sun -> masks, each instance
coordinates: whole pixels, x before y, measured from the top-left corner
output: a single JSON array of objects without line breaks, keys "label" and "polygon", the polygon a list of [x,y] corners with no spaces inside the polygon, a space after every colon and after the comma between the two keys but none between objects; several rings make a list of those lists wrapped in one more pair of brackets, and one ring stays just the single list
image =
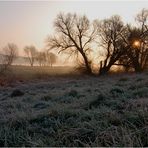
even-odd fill
[{"label": "sun", "polygon": [[133,42],[133,47],[140,47],[140,41],[137,40]]}]

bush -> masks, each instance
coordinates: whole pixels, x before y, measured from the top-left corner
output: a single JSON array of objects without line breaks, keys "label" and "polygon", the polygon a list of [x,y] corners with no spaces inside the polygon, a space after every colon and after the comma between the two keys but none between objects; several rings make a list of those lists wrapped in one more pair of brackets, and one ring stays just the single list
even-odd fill
[{"label": "bush", "polygon": [[21,90],[17,89],[15,90],[11,93],[11,97],[23,96],[24,94]]}]

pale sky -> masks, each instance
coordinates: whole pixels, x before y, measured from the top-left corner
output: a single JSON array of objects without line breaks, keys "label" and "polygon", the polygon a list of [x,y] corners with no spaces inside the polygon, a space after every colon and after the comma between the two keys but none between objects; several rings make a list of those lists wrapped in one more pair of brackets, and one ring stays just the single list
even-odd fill
[{"label": "pale sky", "polygon": [[44,48],[47,35],[54,33],[53,22],[56,16],[60,12],[65,12],[65,13],[69,12],[76,13],[81,15],[86,14],[90,20],[107,18],[115,14],[119,14],[122,18],[125,23],[134,23],[134,18],[137,13],[144,8],[148,8],[148,1],[141,1],[143,0],[135,1],[134,0],[128,1],[117,0],[113,1],[112,0],[106,1],[107,0],[101,1],[66,1],[63,0],[59,1],[37,1],[39,2],[33,1],[0,1],[0,48],[4,47],[8,42],[17,44],[21,54],[21,52],[25,45],[35,45],[39,50]]}]

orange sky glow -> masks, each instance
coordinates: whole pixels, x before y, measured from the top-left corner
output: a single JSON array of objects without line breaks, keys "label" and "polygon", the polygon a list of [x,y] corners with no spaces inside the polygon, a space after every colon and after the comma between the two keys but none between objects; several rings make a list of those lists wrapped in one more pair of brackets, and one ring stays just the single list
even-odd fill
[{"label": "orange sky glow", "polygon": [[90,20],[99,19],[103,19],[109,17],[114,14],[118,14],[122,16],[124,22],[129,23],[134,23],[134,17],[141,9],[146,7],[148,3],[147,1],[132,1],[134,0],[129,1],[125,1],[119,0],[121,1],[113,0],[115,1],[110,0],[106,1],[66,1],[63,0],[59,1],[37,1],[39,2],[33,1],[0,1],[0,48],[4,47],[8,43],[15,43],[19,48],[19,53],[23,56],[23,50],[24,46],[29,45],[35,45],[38,50],[43,50],[46,46],[45,40],[47,36],[54,33],[53,22],[56,16],[60,12],[65,12],[65,13],[69,12],[76,13],[81,15],[83,14],[87,15]]}]

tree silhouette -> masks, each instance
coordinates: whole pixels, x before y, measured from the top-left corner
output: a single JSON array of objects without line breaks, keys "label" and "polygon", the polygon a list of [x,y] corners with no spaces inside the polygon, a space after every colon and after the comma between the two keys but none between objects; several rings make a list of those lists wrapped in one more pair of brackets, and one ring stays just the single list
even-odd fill
[{"label": "tree silhouette", "polygon": [[44,52],[37,52],[36,55],[36,59],[39,63],[40,67],[41,66],[45,65],[46,61],[46,53]]},{"label": "tree silhouette", "polygon": [[95,35],[95,27],[91,27],[90,23],[87,17],[85,16],[78,16],[75,14],[71,14],[69,13],[65,15],[63,14],[59,14],[56,19],[54,24],[56,31],[57,35],[56,35],[53,37],[49,37],[48,42],[48,47],[49,45],[50,49],[57,48],[59,49],[59,53],[64,51],[68,51],[70,55],[74,54],[79,55],[79,53],[82,57],[84,61],[87,73],[90,74],[92,73],[91,66],[91,64],[88,57],[88,53],[90,44],[94,39]]},{"label": "tree silhouette", "polygon": [[18,48],[15,44],[11,43],[8,43],[7,46],[5,46],[2,50],[2,55],[3,55],[1,64],[0,73],[2,73],[7,70],[9,66],[12,65],[13,62],[16,57],[17,57],[18,53]]},{"label": "tree silhouette", "polygon": [[29,60],[31,66],[33,66],[36,58],[37,48],[36,50],[35,46],[34,46],[30,45],[32,46],[25,46],[24,51],[26,54]]},{"label": "tree silhouette", "polygon": [[106,74],[110,70],[111,66],[113,66],[119,59],[121,55],[123,55],[124,52],[126,52],[123,47],[124,47],[122,36],[126,35],[125,34],[125,28],[123,23],[120,17],[121,16],[116,15],[114,16],[110,17],[112,18],[105,19],[99,22],[96,22],[98,27],[99,43],[104,52],[104,61],[103,59],[100,63],[100,74]]},{"label": "tree silhouette", "polygon": [[55,62],[56,64],[57,58],[57,57],[54,53],[50,52],[47,52],[46,57],[47,55],[47,63],[52,67]]},{"label": "tree silhouette", "polygon": [[133,27],[129,25],[127,27],[128,33],[126,37],[125,36],[124,41],[126,44],[127,52],[120,58],[120,62],[126,66],[124,67],[133,67],[136,72],[140,72],[147,68],[148,62],[148,10],[144,9],[137,15],[136,20],[137,22],[138,20],[139,26],[135,27]]}]

